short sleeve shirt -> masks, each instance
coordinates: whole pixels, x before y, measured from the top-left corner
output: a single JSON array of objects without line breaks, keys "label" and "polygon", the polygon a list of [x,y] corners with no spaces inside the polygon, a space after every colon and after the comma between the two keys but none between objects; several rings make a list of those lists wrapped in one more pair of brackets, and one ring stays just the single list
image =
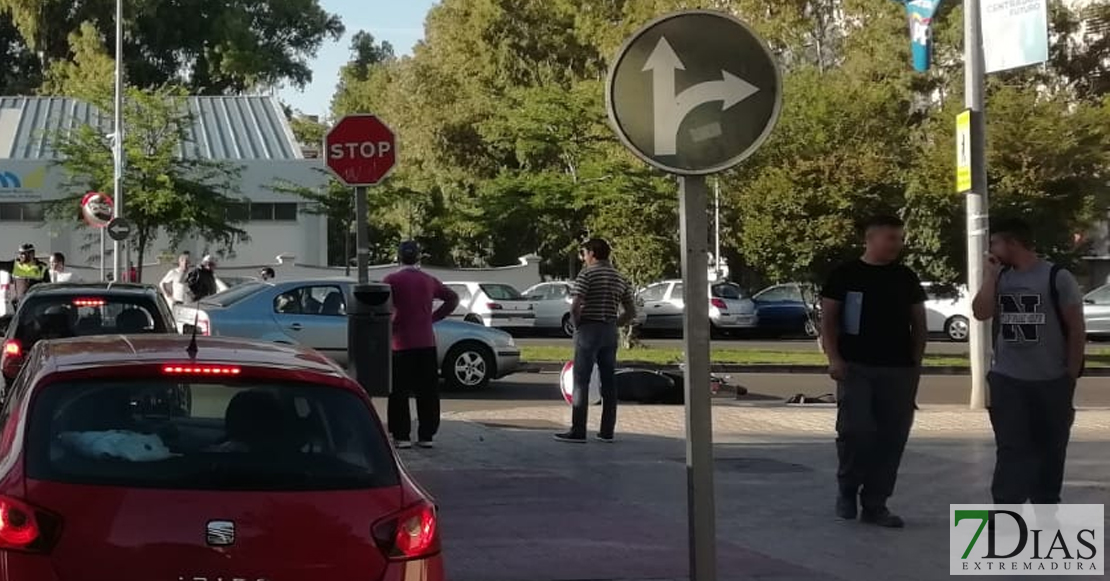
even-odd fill
[{"label": "short sleeve shirt", "polygon": [[910,367],[916,365],[912,334],[912,307],[925,301],[926,296],[916,273],[902,264],[874,265],[858,260],[841,265],[832,272],[822,290],[822,297],[841,303],[841,326],[839,332],[839,347],[841,356],[848,362],[880,367]]},{"label": "short sleeve shirt", "polygon": [[[1050,280],[1053,264],[1041,260],[1036,266],[1025,271],[1007,270],[1000,275],[996,303],[997,331],[992,371],[1003,375],[1024,381],[1047,381],[1059,379],[1067,373],[1067,344],[1064,326],[1052,302]],[[1061,309],[1082,304],[1082,295],[1077,282],[1070,272],[1062,269],[1057,272],[1056,285]]]},{"label": "short sleeve shirt", "polygon": [[620,306],[632,299],[631,284],[608,262],[603,261],[582,270],[576,280],[572,292],[576,298],[580,298],[583,304],[581,318],[585,322],[598,322],[609,323],[618,320]]}]

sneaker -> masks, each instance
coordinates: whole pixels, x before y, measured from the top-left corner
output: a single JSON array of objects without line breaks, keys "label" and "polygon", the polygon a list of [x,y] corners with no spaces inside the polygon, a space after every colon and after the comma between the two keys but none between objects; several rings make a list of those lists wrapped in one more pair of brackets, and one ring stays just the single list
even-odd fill
[{"label": "sneaker", "polygon": [[394,440],[394,445],[396,449],[412,449],[412,442],[409,440]]},{"label": "sneaker", "polygon": [[905,524],[902,518],[890,512],[886,507],[876,509],[864,509],[859,517],[862,523],[874,525],[885,528],[903,528]]},{"label": "sneaker", "polygon": [[857,518],[858,510],[857,500],[855,495],[843,494],[838,494],[836,502],[836,514],[840,519],[847,520],[854,520]]},{"label": "sneaker", "polygon": [[608,444],[614,443],[615,440],[613,436],[606,436],[598,434],[594,437],[597,441],[605,443],[610,443]]},{"label": "sneaker", "polygon": [[434,448],[434,443],[430,440],[419,440],[416,444],[417,447],[425,449],[429,449]]},{"label": "sneaker", "polygon": [[554,439],[561,442],[568,443],[584,444],[588,440],[583,436],[578,436],[570,432],[555,434]]}]

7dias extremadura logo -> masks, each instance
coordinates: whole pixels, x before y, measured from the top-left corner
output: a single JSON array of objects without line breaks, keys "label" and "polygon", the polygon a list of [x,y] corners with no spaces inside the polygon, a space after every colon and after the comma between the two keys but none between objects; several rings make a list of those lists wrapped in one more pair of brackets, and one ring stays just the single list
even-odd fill
[{"label": "7dias extremadura logo", "polygon": [[1103,505],[950,505],[950,575],[1075,575],[1104,576],[1105,525]]}]

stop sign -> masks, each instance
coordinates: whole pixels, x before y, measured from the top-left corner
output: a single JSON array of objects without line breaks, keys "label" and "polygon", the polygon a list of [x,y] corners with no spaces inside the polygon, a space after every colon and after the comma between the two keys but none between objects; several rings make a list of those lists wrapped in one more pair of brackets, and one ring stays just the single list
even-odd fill
[{"label": "stop sign", "polygon": [[391,172],[396,163],[396,141],[392,130],[374,115],[350,115],[343,118],[326,134],[324,144],[326,165],[340,181],[350,186],[371,186],[377,184]]}]

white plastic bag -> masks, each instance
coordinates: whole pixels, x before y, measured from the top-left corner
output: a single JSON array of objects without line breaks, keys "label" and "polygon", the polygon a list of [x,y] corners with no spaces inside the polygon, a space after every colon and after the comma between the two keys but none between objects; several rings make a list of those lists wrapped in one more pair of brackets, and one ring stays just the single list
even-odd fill
[{"label": "white plastic bag", "polygon": [[120,459],[135,462],[154,462],[164,460],[174,456],[157,435],[120,430],[81,432],[66,432],[59,435],[59,440],[68,447],[82,455],[95,459],[100,458]]}]

